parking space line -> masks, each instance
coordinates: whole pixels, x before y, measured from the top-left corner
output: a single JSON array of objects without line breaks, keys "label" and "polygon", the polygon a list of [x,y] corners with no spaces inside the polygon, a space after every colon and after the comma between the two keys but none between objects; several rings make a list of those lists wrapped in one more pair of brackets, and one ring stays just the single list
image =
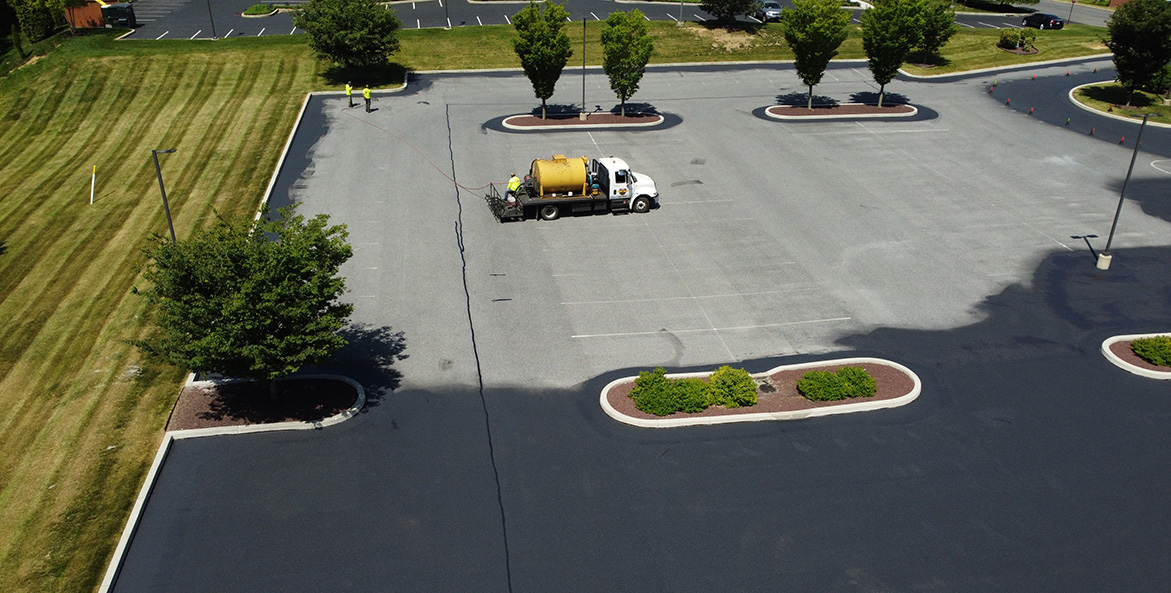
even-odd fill
[{"label": "parking space line", "polygon": [[203,30],[199,30],[188,39],[192,40],[195,39],[202,31]]},{"label": "parking space line", "polygon": [[997,26],[980,21],[977,23],[985,26],[989,28],[998,28]]},{"label": "parking space line", "polygon": [[719,328],[705,328],[674,330],[660,330],[640,332],[628,332],[593,334],[583,334],[573,335],[569,337],[579,339],[617,337],[632,337],[650,335],[658,335],[666,331],[675,335],[687,333],[720,332],[771,328],[820,323],[847,321],[852,320],[851,316],[810,320],[745,326],[735,326]]},{"label": "parking space line", "polygon": [[600,300],[592,301],[568,301],[559,303],[563,305],[570,306],[637,303],[705,299],[732,298],[746,296],[755,296],[773,294],[788,294],[800,292],[809,292],[819,290],[818,288],[800,288],[802,289],[744,292],[709,295],[687,296],[654,298],[636,299]]},{"label": "parking space line", "polygon": [[168,31],[166,31],[162,34],[157,37],[156,36],[156,40],[162,39],[163,37],[169,33],[169,29]]},{"label": "parking space line", "polygon": [[266,28],[262,28],[258,34],[257,33],[257,37],[261,36],[264,33],[265,29]]}]

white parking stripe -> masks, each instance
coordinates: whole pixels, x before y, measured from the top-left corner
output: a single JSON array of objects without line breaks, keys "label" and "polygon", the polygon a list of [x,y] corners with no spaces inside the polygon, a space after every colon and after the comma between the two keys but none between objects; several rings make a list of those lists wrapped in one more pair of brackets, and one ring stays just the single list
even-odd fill
[{"label": "white parking stripe", "polygon": [[169,33],[169,29],[168,31],[166,31],[162,34],[157,37],[156,36],[156,40],[162,39],[163,37]]},{"label": "white parking stripe", "polygon": [[189,38],[192,40],[196,38],[202,31],[203,30],[199,30]]},{"label": "white parking stripe", "polygon": [[[818,323],[849,321],[852,317],[830,318],[760,325],[742,326],[736,326],[717,328],[678,329],[666,330],[673,334],[715,332],[741,330],[759,329]],[[653,331],[592,334],[585,334],[571,335],[570,338],[594,338],[617,337],[627,337],[662,334],[664,330],[657,330]]]}]

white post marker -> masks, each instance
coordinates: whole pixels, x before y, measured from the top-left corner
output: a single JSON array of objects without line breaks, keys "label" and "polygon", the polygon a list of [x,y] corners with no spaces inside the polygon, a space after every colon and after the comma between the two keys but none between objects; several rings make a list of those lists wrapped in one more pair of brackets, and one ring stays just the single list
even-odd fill
[{"label": "white post marker", "polygon": [[93,166],[93,171],[91,179],[91,186],[90,205],[92,205],[94,200],[94,191],[96,183],[96,165]]}]

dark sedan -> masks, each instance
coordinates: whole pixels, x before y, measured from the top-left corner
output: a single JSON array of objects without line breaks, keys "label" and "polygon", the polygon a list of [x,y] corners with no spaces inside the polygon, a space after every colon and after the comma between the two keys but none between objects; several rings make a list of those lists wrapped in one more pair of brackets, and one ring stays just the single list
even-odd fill
[{"label": "dark sedan", "polygon": [[1023,18],[1022,25],[1039,29],[1062,29],[1064,26],[1064,21],[1056,15],[1044,13],[1035,13]]}]

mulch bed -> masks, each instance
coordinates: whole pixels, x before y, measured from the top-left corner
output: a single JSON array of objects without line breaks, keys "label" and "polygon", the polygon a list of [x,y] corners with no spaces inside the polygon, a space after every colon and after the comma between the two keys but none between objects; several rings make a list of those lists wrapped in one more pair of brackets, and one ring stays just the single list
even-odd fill
[{"label": "mulch bed", "polygon": [[508,125],[523,127],[554,126],[583,126],[616,125],[650,124],[661,122],[663,118],[659,115],[640,114],[622,116],[618,114],[600,112],[588,115],[586,120],[581,120],[578,114],[549,116],[545,119],[532,115],[519,115],[506,118]]},{"label": "mulch bed", "polygon": [[[634,385],[634,379],[615,386],[608,393],[608,401],[615,410],[631,417],[642,419],[705,417],[802,410],[834,406],[865,401],[887,400],[901,397],[910,393],[914,387],[914,379],[902,371],[887,364],[869,363],[830,363],[824,366],[795,369],[784,369],[767,376],[767,380],[758,379],[758,403],[753,406],[729,409],[716,405],[698,413],[678,413],[661,417],[639,411],[628,396]],[[876,393],[873,397],[827,402],[811,401],[797,393],[796,382],[809,370],[834,371],[844,366],[860,366],[869,372],[876,382]]]},{"label": "mulch bed", "polygon": [[181,430],[199,428],[275,423],[289,421],[314,421],[336,415],[350,408],[357,402],[358,394],[354,387],[346,382],[328,379],[287,379],[278,382],[279,390],[277,399],[272,398],[266,385],[253,382],[233,382],[221,384],[198,384],[185,387],[182,391],[167,426],[167,430]]},{"label": "mulch bed", "polygon": [[892,114],[908,114],[914,112],[914,108],[909,105],[898,104],[881,106],[862,104],[842,104],[836,105],[815,106],[811,109],[803,106],[791,106],[783,105],[769,107],[767,110],[770,114],[789,117],[814,116],[838,116],[861,115]]},{"label": "mulch bed", "polygon": [[1033,55],[1039,53],[1039,50],[1035,48],[1031,49],[1011,48],[1004,48],[999,46],[995,46],[1002,51],[1018,55]]},{"label": "mulch bed", "polygon": [[1144,360],[1137,356],[1133,351],[1131,347],[1132,341],[1119,341],[1110,345],[1110,351],[1124,361],[1135,366],[1143,369],[1171,373],[1171,367],[1155,365]]}]

